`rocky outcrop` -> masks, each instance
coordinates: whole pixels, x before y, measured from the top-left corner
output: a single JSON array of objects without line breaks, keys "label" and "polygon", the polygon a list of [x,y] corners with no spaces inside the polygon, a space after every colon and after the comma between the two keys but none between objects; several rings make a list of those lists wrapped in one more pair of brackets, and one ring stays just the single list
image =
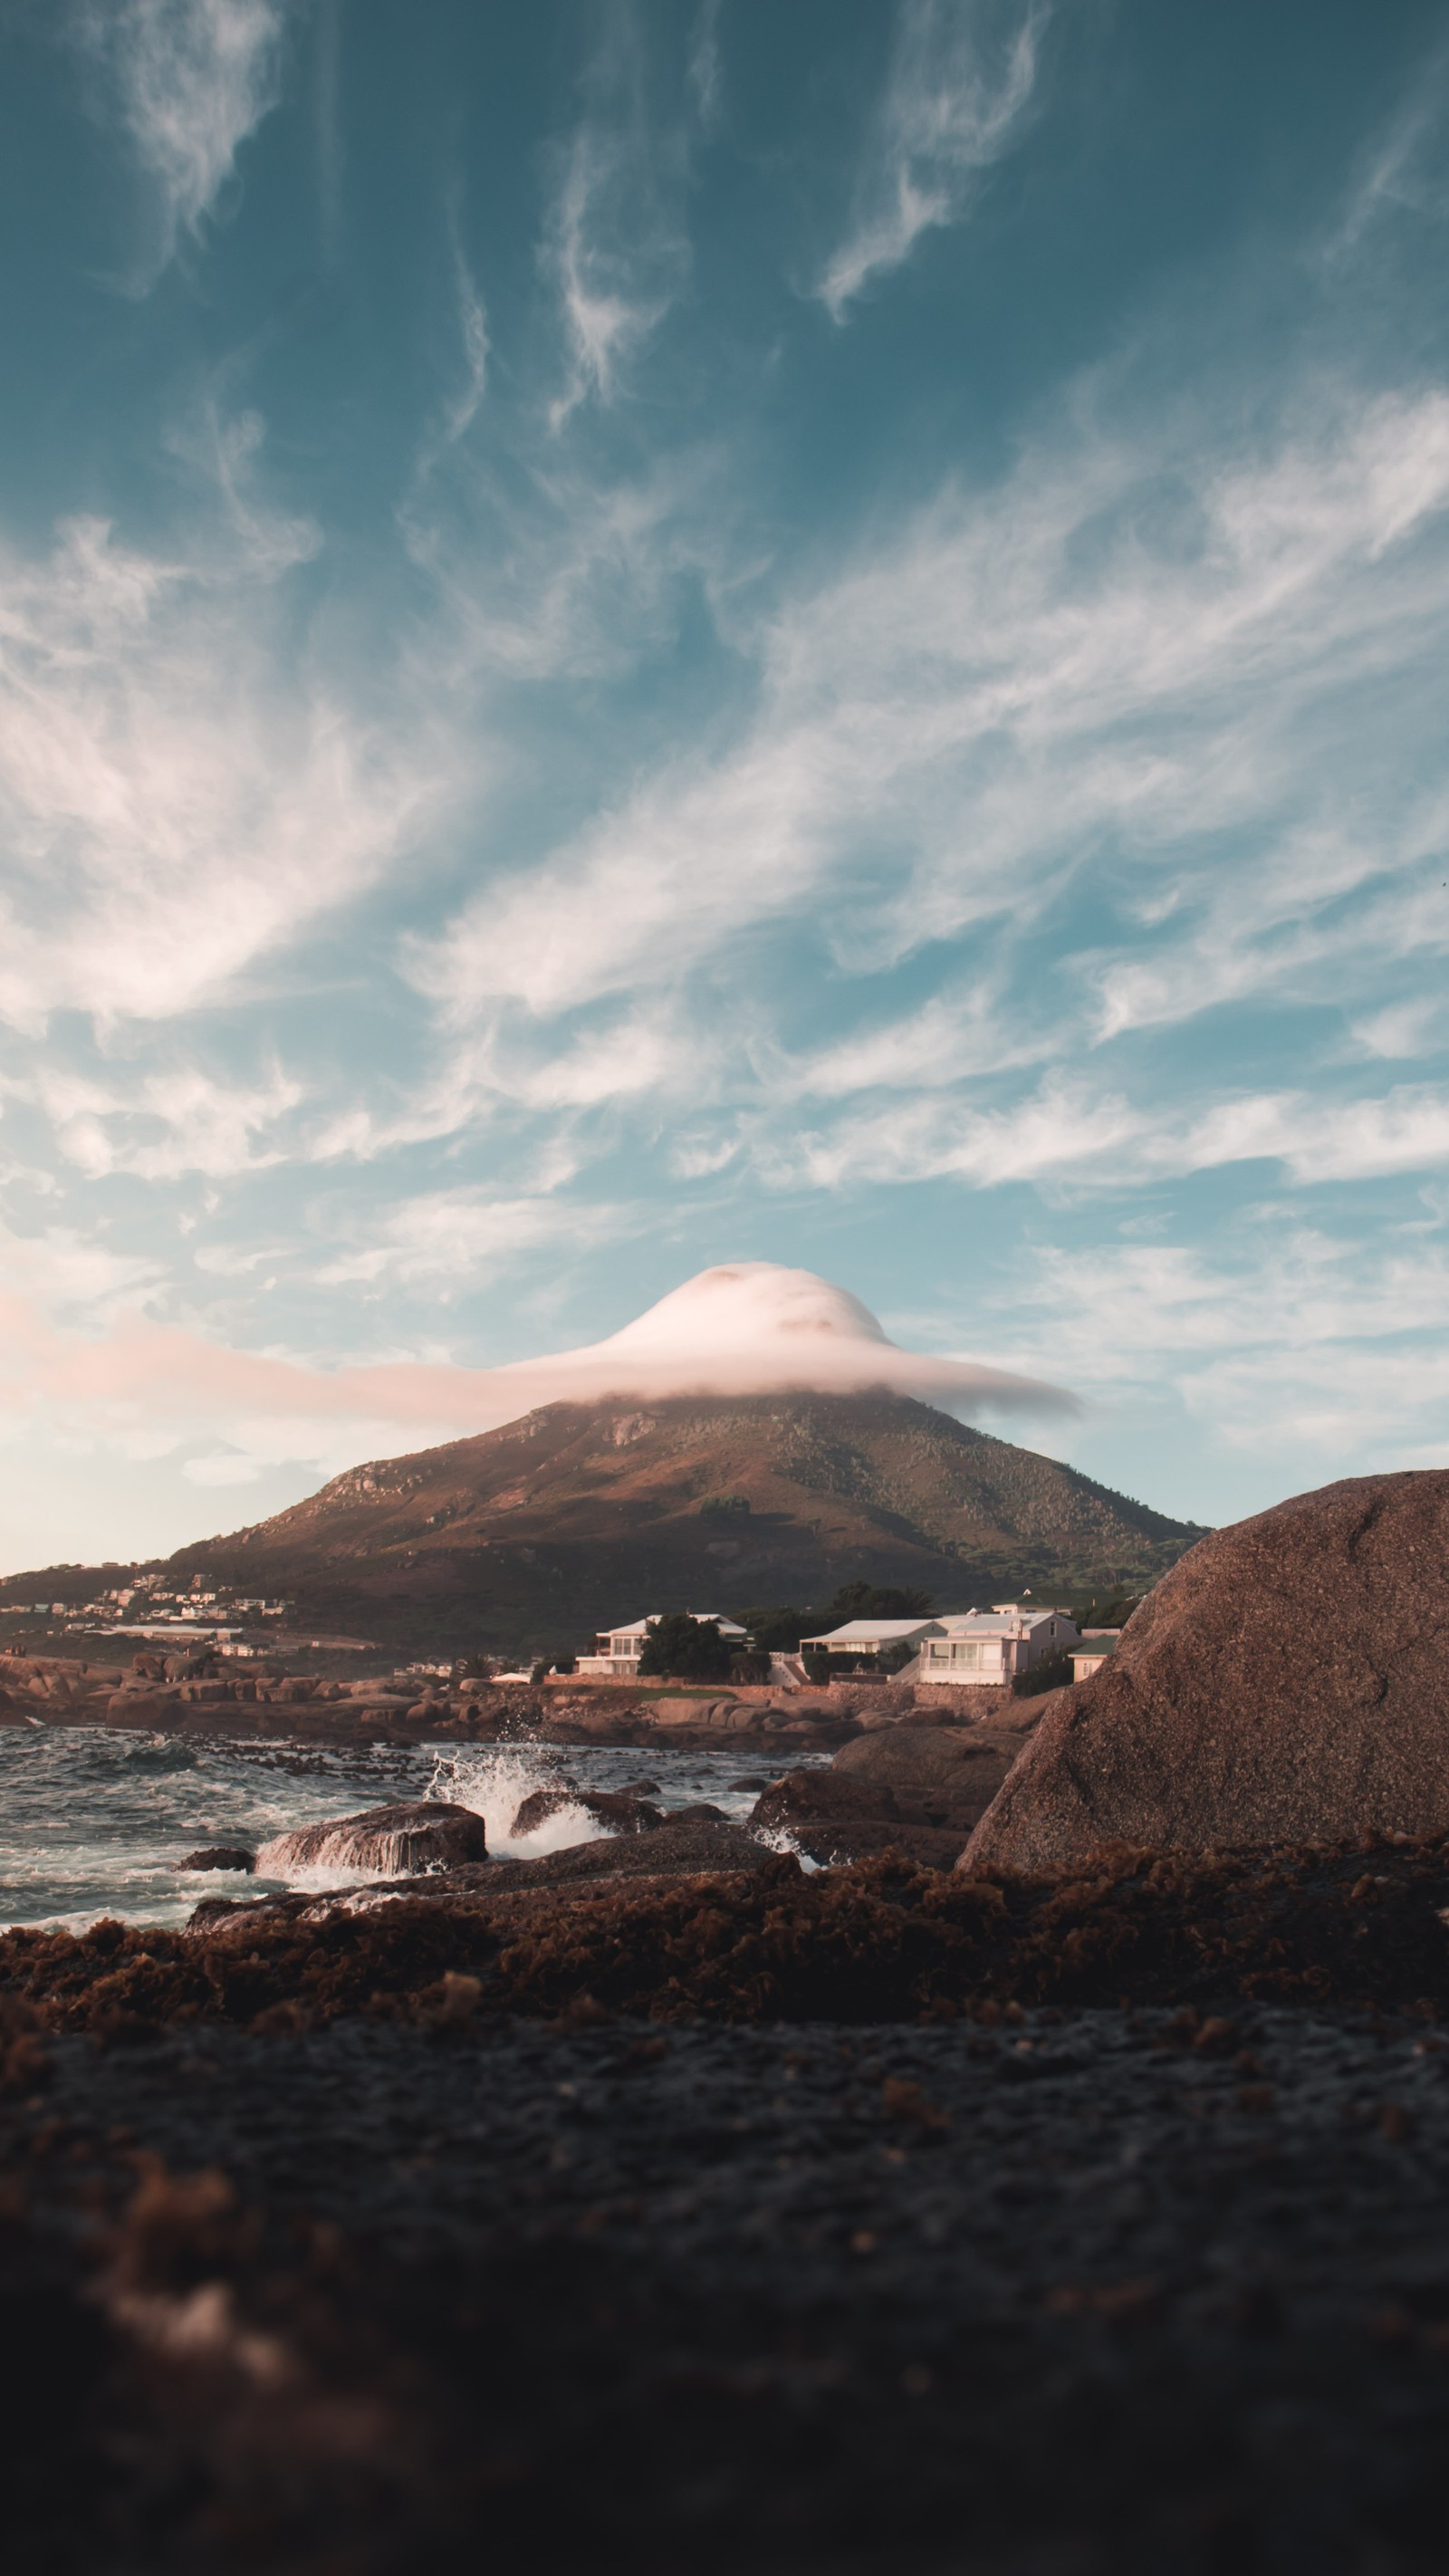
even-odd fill
[{"label": "rocky outcrop", "polygon": [[471,1810],[442,1802],[425,1801],[388,1806],[288,1832],[265,1844],[256,1855],[257,1874],[284,1878],[299,1869],[321,1867],[377,1872],[392,1876],[439,1870],[487,1859],[486,1830],[482,1817]]},{"label": "rocky outcrop", "polygon": [[199,1849],[186,1855],[176,1865],[178,1870],[190,1872],[231,1871],[251,1874],[256,1867],[255,1857],[251,1851],[238,1847],[214,1846]]},{"label": "rocky outcrop", "polygon": [[921,1722],[904,1721],[862,1735],[840,1749],[829,1767],[791,1771],[765,1789],[751,1814],[753,1828],[785,1833],[802,1853],[822,1864],[850,1862],[890,1847],[928,1866],[950,1868],[1005,1779],[1022,1746],[1021,1731],[944,1725],[934,1713]]},{"label": "rocky outcrop", "polygon": [[1092,1679],[1060,1695],[969,1843],[961,1864],[1052,1870],[1108,1839],[1201,1850],[1276,1842],[1327,1844],[1371,1832],[1444,1833],[1449,1819],[1449,1470],[1428,1470],[1341,1481],[1207,1537],[1160,1582],[1131,1619],[1114,1654]]},{"label": "rocky outcrop", "polygon": [[565,1779],[554,1786],[534,1791],[522,1801],[511,1823],[510,1839],[524,1839],[554,1816],[567,1810],[581,1809],[609,1833],[635,1834],[658,1829],[664,1822],[662,1811],[640,1797],[619,1793],[589,1791]]}]

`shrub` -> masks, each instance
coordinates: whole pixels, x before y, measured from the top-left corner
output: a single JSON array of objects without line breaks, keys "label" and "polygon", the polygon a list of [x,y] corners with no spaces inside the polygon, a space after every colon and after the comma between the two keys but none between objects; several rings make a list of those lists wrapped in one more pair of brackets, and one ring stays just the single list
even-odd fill
[{"label": "shrub", "polygon": [[1020,1697],[1038,1695],[1072,1682],[1073,1672],[1070,1651],[1064,1648],[1054,1651],[1041,1659],[1036,1666],[1024,1673],[1016,1674],[1012,1684],[1013,1695]]},{"label": "shrub", "polygon": [[730,1657],[729,1676],[732,1683],[739,1685],[749,1685],[769,1682],[770,1675],[770,1659],[768,1655],[737,1652]]}]

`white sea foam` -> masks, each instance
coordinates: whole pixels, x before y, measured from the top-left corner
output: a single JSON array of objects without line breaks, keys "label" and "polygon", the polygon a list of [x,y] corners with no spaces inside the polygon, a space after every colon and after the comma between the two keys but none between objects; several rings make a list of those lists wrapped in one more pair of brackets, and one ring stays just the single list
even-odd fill
[{"label": "white sea foam", "polygon": [[499,1858],[535,1858],[581,1843],[604,1838],[604,1829],[583,1805],[571,1803],[555,1811],[531,1833],[517,1838],[512,1831],[513,1820],[525,1799],[538,1790],[560,1785],[567,1775],[565,1763],[553,1747],[507,1745],[461,1748],[438,1753],[425,1795],[466,1807],[484,1818],[489,1854]]}]

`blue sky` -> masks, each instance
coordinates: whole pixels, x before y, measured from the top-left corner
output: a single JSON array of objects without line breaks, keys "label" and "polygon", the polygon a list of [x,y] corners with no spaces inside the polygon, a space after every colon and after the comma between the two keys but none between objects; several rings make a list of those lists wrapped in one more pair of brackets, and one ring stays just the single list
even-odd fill
[{"label": "blue sky", "polygon": [[478,1372],[606,1337],[706,1264],[773,1260],[841,1282],[910,1348],[1066,1383],[1083,1411],[1009,1427],[1168,1511],[1216,1522],[1341,1474],[1448,1461],[1449,345],[1445,308],[1449,33],[1440,7],[1170,0],[789,0],[482,9],[463,0],[15,0],[0,10],[5,398],[0,414],[0,1182],[7,1286],[0,1351],[4,1563],[149,1552],[277,1509],[347,1463],[473,1426]]}]

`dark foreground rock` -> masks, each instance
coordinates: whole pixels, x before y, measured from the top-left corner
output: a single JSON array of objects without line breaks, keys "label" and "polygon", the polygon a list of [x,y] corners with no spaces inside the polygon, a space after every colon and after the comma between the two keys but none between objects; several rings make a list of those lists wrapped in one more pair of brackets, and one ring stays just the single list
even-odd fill
[{"label": "dark foreground rock", "polygon": [[186,1854],[176,1865],[179,1871],[190,1872],[232,1871],[240,1873],[253,1873],[256,1867],[255,1854],[240,1847],[208,1846]]},{"label": "dark foreground rock", "polygon": [[1210,2014],[1239,2003],[1316,2002],[1440,2011],[1449,2007],[1449,1842],[1194,1856],[1109,1847],[1056,1878],[941,1873],[890,1855],[807,1877],[793,1855],[771,1853],[731,1825],[700,1823],[576,1848],[530,1864],[495,1862],[426,1879],[317,1897],[295,1894],[240,1906],[219,1898],[197,1908],[187,1932],[101,1923],[82,1935],[18,1929],[0,1937],[0,1991],[45,2029],[138,2039],[174,2018],[305,2029],[350,2013],[428,2021],[452,2015],[450,1978],[465,1977],[478,2009],[532,2014],[641,2013],[660,2019],[879,2021],[998,2015],[1020,2007],[1170,2004]]},{"label": "dark foreground rock", "polygon": [[1093,1679],[1060,1695],[973,1837],[961,1866],[1058,1867],[1110,1837],[1200,1849],[1283,1840],[1330,1843],[1363,1830],[1444,1833],[1449,1815],[1449,1469],[1344,1480],[1205,1538],[1166,1575],[1131,1618],[1115,1653]]},{"label": "dark foreground rock", "polygon": [[1440,2576],[1449,2385],[1449,2056],[1424,2024],[1259,2005],[1232,2031],[1168,2011],[1031,2013],[993,2028],[552,2026],[446,2018],[430,2029],[354,2021],[302,2038],[193,2026],[138,2048],[50,2042],[0,2104],[0,2245],[13,2370],[0,2430],[8,2561],[26,2576],[413,2576],[419,2566],[491,2564],[553,2576],[594,2567],[670,2576],[1286,2576]]},{"label": "dark foreground rock", "polygon": [[389,1874],[431,1870],[487,1859],[486,1829],[482,1817],[471,1810],[446,1802],[422,1801],[397,1804],[287,1832],[261,1847],[255,1859],[259,1876],[285,1876],[300,1868],[323,1867],[376,1871]]}]

